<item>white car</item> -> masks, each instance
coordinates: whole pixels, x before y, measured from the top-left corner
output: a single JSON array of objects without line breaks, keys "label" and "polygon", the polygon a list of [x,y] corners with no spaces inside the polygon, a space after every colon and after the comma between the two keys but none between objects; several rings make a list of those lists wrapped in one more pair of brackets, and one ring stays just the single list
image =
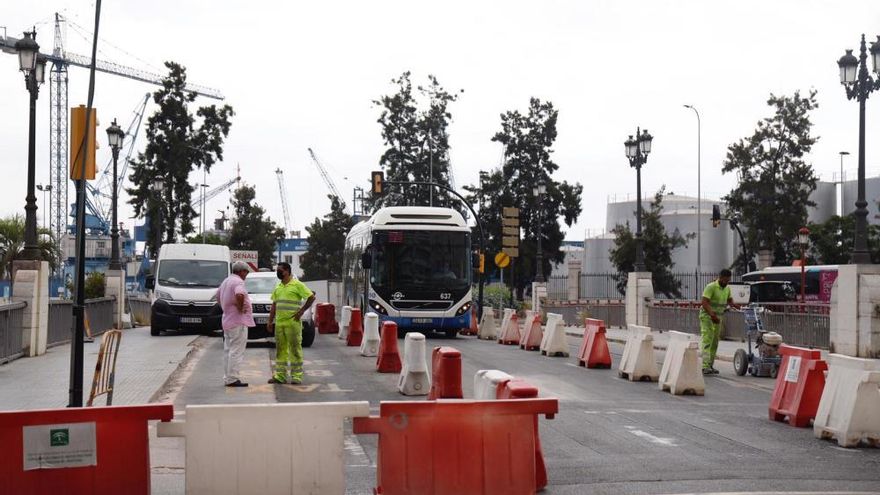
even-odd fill
[{"label": "white car", "polygon": [[[249,329],[248,338],[252,340],[267,338],[274,340],[274,335],[268,333],[267,324],[272,302],[270,296],[279,282],[274,271],[260,271],[248,273],[245,284],[252,303],[254,319],[256,326]],[[302,347],[310,347],[315,337],[315,328],[312,315],[312,308],[309,308],[302,317],[303,331]]]}]

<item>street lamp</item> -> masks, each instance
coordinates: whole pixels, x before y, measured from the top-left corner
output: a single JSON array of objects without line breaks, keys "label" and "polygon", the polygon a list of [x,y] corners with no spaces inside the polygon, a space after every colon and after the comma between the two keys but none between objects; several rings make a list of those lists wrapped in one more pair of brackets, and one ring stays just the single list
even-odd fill
[{"label": "street lamp", "polygon": [[153,254],[156,260],[158,261],[159,248],[161,247],[162,231],[162,207],[161,194],[164,189],[164,184],[163,180],[159,178],[154,178],[151,184],[151,189],[158,198],[157,210],[158,216],[156,223],[156,240]]},{"label": "street lamp", "polygon": [[844,178],[843,165],[844,157],[851,154],[847,151],[839,151],[840,159],[840,175],[839,180],[840,188],[839,195],[840,199],[839,204],[839,215],[841,218],[844,214],[844,205],[845,205],[843,197],[844,193]]},{"label": "street lamp", "polygon": [[642,130],[637,127],[637,131],[634,138],[631,134],[625,143],[625,153],[631,166],[637,170],[637,208],[636,251],[635,272],[643,272],[646,270],[644,258],[644,241],[642,236],[641,223],[642,215],[641,180],[641,167],[646,163],[648,155],[651,151],[653,135],[652,137],[646,129]]},{"label": "street lamp", "polygon": [[37,184],[36,189],[43,192],[44,206],[44,211],[43,218],[44,228],[48,229],[49,225],[46,216],[46,212],[48,211],[46,207],[47,200],[46,199],[46,193],[51,192],[53,188],[51,184],[47,185]]},{"label": "street lamp", "polygon": [[801,295],[801,303],[805,304],[805,267],[806,259],[805,254],[810,242],[810,230],[806,227],[801,227],[798,232],[798,243],[801,249],[801,258],[800,262],[801,270],[801,285],[800,289]]},{"label": "street lamp", "polygon": [[24,248],[21,259],[38,261],[42,259],[37,240],[37,226],[36,213],[37,207],[35,193],[35,135],[36,103],[40,86],[44,80],[46,60],[39,53],[39,46],[35,40],[36,35],[35,30],[29,33],[25,32],[24,37],[15,43],[15,48],[19,56],[20,70],[24,73],[26,88],[29,94],[29,133],[27,182]]},{"label": "street lamp", "polygon": [[[701,204],[701,118],[697,109],[691,105],[685,104],[684,107],[693,110],[697,118],[698,127],[698,131],[697,135],[698,139],[697,159],[698,163],[697,186],[697,268],[697,272],[701,274],[701,217],[702,213]],[[697,290],[699,291],[699,286],[697,286]]]},{"label": "street lamp", "polygon": [[[871,262],[867,246],[867,202],[865,198],[865,102],[871,92],[880,89],[880,78],[875,79],[870,76],[867,66],[867,51],[864,33],[861,38],[859,59],[855,57],[850,50],[846,50],[845,55],[838,60],[841,84],[844,85],[848,99],[856,99],[859,103],[859,151],[858,174],[858,196],[855,206],[855,233],[854,246],[851,258],[851,264],[867,264]],[[880,74],[880,35],[878,41],[872,44],[870,50],[873,61],[874,71]]]},{"label": "street lamp", "polygon": [[543,254],[542,249],[543,227],[543,199],[546,192],[546,186],[542,181],[533,188],[533,195],[537,198],[536,205],[538,216],[538,223],[536,231],[537,243],[536,270],[536,276],[535,281],[538,283],[544,283],[545,279],[543,271]]},{"label": "street lamp", "polygon": [[125,133],[117,124],[115,118],[112,123],[106,130],[110,147],[112,152],[113,164],[112,201],[111,249],[111,255],[108,268],[111,270],[122,270],[122,266],[120,261],[119,244],[119,233],[117,215],[118,191],[118,181],[117,164],[119,152],[123,144]]}]

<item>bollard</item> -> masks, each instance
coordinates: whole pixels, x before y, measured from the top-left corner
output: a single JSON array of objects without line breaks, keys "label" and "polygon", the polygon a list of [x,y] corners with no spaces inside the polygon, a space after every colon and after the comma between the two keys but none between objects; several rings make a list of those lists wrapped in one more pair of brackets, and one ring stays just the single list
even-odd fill
[{"label": "bollard", "polygon": [[497,340],[498,337],[496,324],[494,316],[494,310],[487,308],[484,311],[482,321],[480,322],[479,329],[478,338],[488,340]]},{"label": "bollard", "polygon": [[380,342],[379,325],[379,319],[377,313],[369,312],[365,317],[364,332],[360,348],[360,354],[363,356],[372,357],[376,357],[378,354]]},{"label": "bollard", "polygon": [[342,340],[346,340],[349,332],[349,328],[351,320],[351,316],[352,308],[349,306],[343,306],[342,310],[341,319],[341,326],[338,338]]},{"label": "bollard", "polygon": [[402,364],[400,359],[397,341],[397,332],[398,328],[396,323],[388,321],[382,323],[381,337],[380,342],[377,363],[377,371],[381,373],[400,373],[402,370]]},{"label": "bollard", "polygon": [[361,345],[363,335],[362,314],[360,308],[352,308],[351,313],[351,319],[347,339],[347,346],[357,347]]},{"label": "bollard", "polygon": [[443,399],[463,399],[462,381],[461,353],[456,348],[445,347],[435,347],[432,354],[432,385],[428,400]]},{"label": "bollard", "polygon": [[404,363],[398,384],[398,389],[401,394],[410,396],[427,395],[431,387],[431,381],[427,366],[426,357],[426,346],[425,337],[422,333],[411,332],[406,335],[404,342]]}]

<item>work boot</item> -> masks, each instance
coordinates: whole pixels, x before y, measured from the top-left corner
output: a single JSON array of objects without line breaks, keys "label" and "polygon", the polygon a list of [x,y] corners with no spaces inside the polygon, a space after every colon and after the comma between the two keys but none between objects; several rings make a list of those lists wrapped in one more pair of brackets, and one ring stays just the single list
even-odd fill
[{"label": "work boot", "polygon": [[711,368],[705,367],[707,368],[702,368],[702,374],[705,375],[709,375],[713,374],[713,372]]},{"label": "work boot", "polygon": [[713,374],[718,374],[721,372],[713,367],[710,367],[709,369],[712,375]]}]

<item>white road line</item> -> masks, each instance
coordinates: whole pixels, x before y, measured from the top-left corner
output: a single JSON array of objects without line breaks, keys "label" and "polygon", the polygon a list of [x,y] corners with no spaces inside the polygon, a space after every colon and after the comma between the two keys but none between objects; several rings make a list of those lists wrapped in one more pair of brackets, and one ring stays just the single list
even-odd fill
[{"label": "white road line", "polygon": [[655,436],[649,433],[639,429],[633,426],[625,426],[626,429],[631,433],[636,436],[647,440],[652,443],[668,447],[675,447],[679,446],[670,438],[664,438]]}]

